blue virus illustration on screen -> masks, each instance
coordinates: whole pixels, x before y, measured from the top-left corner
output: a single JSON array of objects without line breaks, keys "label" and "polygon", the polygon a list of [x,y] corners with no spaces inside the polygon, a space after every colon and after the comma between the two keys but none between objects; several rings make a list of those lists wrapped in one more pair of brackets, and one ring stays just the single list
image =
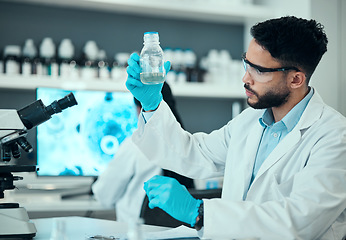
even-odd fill
[{"label": "blue virus illustration on screen", "polygon": [[[38,174],[45,176],[73,175],[84,176],[98,176],[106,167],[109,162],[114,158],[121,143],[134,132],[137,127],[137,113],[132,94],[128,92],[116,92],[94,91],[78,90],[73,92],[78,103],[74,108],[66,109],[62,114],[53,116],[51,120],[37,127],[37,162],[39,169]],[[66,90],[45,88],[39,88],[37,91],[37,98],[48,104],[55,100],[60,98],[71,92]]]}]

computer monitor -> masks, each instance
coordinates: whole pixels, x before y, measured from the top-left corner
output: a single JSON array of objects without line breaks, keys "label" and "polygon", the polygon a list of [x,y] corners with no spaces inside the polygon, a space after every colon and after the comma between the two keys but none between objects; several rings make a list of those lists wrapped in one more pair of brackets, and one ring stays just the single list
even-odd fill
[{"label": "computer monitor", "polygon": [[68,90],[49,88],[37,88],[36,93],[36,98],[42,100],[45,106],[65,96],[72,91],[78,103],[79,104],[65,110],[60,114],[53,115],[51,119],[37,127],[37,164],[39,169],[38,176],[88,176],[97,177],[106,167],[116,154],[120,144],[133,133],[137,126],[138,115],[132,94],[129,92],[111,92],[101,91],[79,90],[68,91]]}]

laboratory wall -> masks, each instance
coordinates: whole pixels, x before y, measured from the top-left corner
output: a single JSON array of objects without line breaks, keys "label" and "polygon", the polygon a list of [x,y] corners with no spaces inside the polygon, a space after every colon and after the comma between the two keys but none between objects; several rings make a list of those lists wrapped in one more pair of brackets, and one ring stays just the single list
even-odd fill
[{"label": "laboratory wall", "polygon": [[321,61],[314,74],[311,81],[311,85],[314,86],[323,98],[325,102],[337,110],[342,111],[341,102],[341,87],[342,83],[341,74],[340,50],[341,18],[340,0],[332,0],[328,1],[316,0],[311,3],[311,17],[322,23],[323,23],[328,39],[328,50],[322,58]]},{"label": "laboratory wall", "polygon": [[346,116],[346,67],[345,69],[346,63],[346,13],[346,1],[341,1],[341,8],[340,6],[341,12],[341,40],[339,45],[341,50],[340,53],[341,53],[340,60],[341,78],[340,97],[340,108],[342,113]]},{"label": "laboratory wall", "polygon": [[70,38],[76,47],[76,57],[80,56],[82,48],[87,40],[95,40],[100,48],[106,50],[108,56],[111,60],[117,52],[127,52],[140,51],[143,46],[143,33],[149,31],[158,31],[160,35],[160,41],[162,47],[180,48],[184,49],[189,48],[193,49],[199,57],[203,56],[211,49],[224,49],[229,50],[232,56],[237,59],[240,59],[243,49],[243,26],[240,24],[220,24],[205,22],[185,21],[185,20],[144,17],[104,11],[55,7],[40,5],[4,2],[0,2],[0,28],[2,37],[0,39],[0,50],[6,45],[13,44],[23,45],[26,38],[32,38],[36,44],[40,43],[44,37],[51,37],[57,46],[63,38]]},{"label": "laboratory wall", "polygon": [[[75,46],[75,55],[76,59],[81,57],[84,44],[89,40],[94,40],[100,48],[105,50],[109,59],[113,61],[115,53],[140,51],[143,46],[143,33],[147,31],[159,31],[161,47],[180,48],[185,49],[189,48],[194,51],[199,59],[207,54],[210,49],[227,50],[234,59],[240,59],[244,48],[244,25],[239,23],[214,23],[199,21],[192,21],[135,15],[85,9],[67,8],[32,4],[14,3],[6,1],[0,1],[0,29],[1,33],[0,44],[0,55],[6,45],[23,45],[26,39],[31,38],[38,48],[43,38],[51,37],[57,47],[63,38],[70,38]],[[234,101],[240,101],[245,108],[244,100],[227,98],[177,97],[177,109],[180,114],[186,130],[193,132],[210,132],[223,126],[232,118],[232,105]],[[35,100],[35,90],[16,90],[0,89],[0,108],[20,108]],[[31,161],[35,158],[36,149],[34,144],[34,152],[30,155],[25,156],[19,161],[27,163],[26,157]],[[29,138],[35,145],[35,130],[30,130]]]}]

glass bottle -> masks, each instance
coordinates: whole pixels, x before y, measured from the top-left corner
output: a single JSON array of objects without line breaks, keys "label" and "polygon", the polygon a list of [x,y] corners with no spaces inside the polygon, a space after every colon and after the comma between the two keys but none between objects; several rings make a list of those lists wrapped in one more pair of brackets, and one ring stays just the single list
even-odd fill
[{"label": "glass bottle", "polygon": [[8,75],[15,75],[20,73],[20,62],[21,50],[20,46],[14,45],[9,45],[4,47],[4,72]]},{"label": "glass bottle", "polygon": [[112,80],[119,82],[125,82],[127,77],[126,67],[128,66],[127,62],[128,58],[129,60],[130,54],[125,52],[121,52],[115,54],[111,72]]},{"label": "glass bottle", "polygon": [[109,64],[107,60],[107,56],[105,50],[101,49],[100,49],[98,53],[98,64],[97,62],[98,68],[98,78],[101,79],[110,79],[110,75]]},{"label": "glass bottle", "polygon": [[99,49],[95,41],[91,40],[87,41],[83,49],[83,52],[82,57],[80,61],[80,71],[81,79],[84,80],[94,79],[97,78],[98,71],[97,66],[97,57]]},{"label": "glass bottle", "polygon": [[22,59],[21,72],[23,76],[29,76],[34,73],[34,58],[35,58],[37,54],[37,50],[34,44],[33,39],[27,39],[25,42],[22,53]]},{"label": "glass bottle", "polygon": [[59,67],[56,58],[56,47],[52,39],[52,38],[47,37],[42,40],[42,42],[40,46],[40,56],[42,60],[43,66],[43,75],[49,75],[47,76],[57,77],[59,72]]},{"label": "glass bottle", "polygon": [[165,74],[164,62],[163,55],[163,51],[159,44],[159,37],[158,32],[145,32],[144,35],[144,46],[140,54],[140,66],[142,70],[140,74],[140,79],[142,83],[147,84],[158,84],[164,82]]},{"label": "glass bottle", "polygon": [[[59,71],[59,76],[65,78],[69,78],[76,79],[78,76],[78,70],[76,65],[76,61],[74,58],[75,49],[71,39],[66,38],[61,40],[61,42],[58,49],[58,53]],[[77,73],[74,72],[77,71]]]},{"label": "glass bottle", "polygon": [[0,52],[0,75],[4,73],[4,60],[2,55]]}]

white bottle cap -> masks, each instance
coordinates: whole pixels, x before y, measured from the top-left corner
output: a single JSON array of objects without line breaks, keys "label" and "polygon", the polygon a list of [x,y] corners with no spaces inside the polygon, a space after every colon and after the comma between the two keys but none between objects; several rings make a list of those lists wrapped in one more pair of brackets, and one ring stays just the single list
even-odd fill
[{"label": "white bottle cap", "polygon": [[197,58],[195,53],[190,49],[186,49],[184,52],[184,64],[187,66],[194,66],[196,64]]},{"label": "white bottle cap", "polygon": [[100,49],[98,53],[98,57],[96,57],[100,60],[106,60],[107,58],[105,50],[101,49]]},{"label": "white bottle cap", "polygon": [[220,57],[221,61],[228,62],[230,62],[232,59],[230,53],[229,54],[228,50],[224,50],[226,49],[220,51]]},{"label": "white bottle cap", "polygon": [[177,65],[179,66],[183,64],[184,62],[184,53],[182,49],[181,48],[177,48],[174,50],[173,57],[172,65]]},{"label": "white bottle cap", "polygon": [[91,60],[96,60],[98,55],[98,48],[96,42],[94,41],[88,40],[90,41],[87,41],[85,45],[83,50],[87,58]]},{"label": "white bottle cap", "polygon": [[173,54],[174,54],[172,49],[168,47],[167,47],[163,50],[165,58],[166,61],[170,61],[172,64]]},{"label": "white bottle cap", "polygon": [[46,58],[51,58],[55,57],[55,45],[52,39],[52,38],[47,37],[45,38],[44,38],[40,46],[40,56]]},{"label": "white bottle cap", "polygon": [[219,58],[219,54],[218,50],[214,49],[210,49],[212,50],[209,50],[208,55],[207,55],[209,59],[213,59],[214,60]]},{"label": "white bottle cap", "polygon": [[159,40],[159,36],[158,32],[145,32],[144,35],[143,40],[144,38],[144,42],[158,42]]},{"label": "white bottle cap", "polygon": [[13,55],[19,57],[21,54],[21,50],[20,46],[16,45],[7,45],[6,47],[5,45],[4,52],[4,57],[8,56],[9,55]]},{"label": "white bottle cap", "polygon": [[34,43],[33,39],[27,39],[25,42],[23,49],[23,54],[21,55],[33,58],[37,55],[37,50],[34,44]]},{"label": "white bottle cap", "polygon": [[61,42],[58,49],[58,54],[59,58],[64,59],[72,59],[74,56],[74,46],[71,40],[71,39],[66,38],[61,41]]},{"label": "white bottle cap", "polygon": [[114,59],[120,64],[118,65],[125,66],[127,63],[128,58],[129,60],[130,54],[128,53],[116,53]]}]

